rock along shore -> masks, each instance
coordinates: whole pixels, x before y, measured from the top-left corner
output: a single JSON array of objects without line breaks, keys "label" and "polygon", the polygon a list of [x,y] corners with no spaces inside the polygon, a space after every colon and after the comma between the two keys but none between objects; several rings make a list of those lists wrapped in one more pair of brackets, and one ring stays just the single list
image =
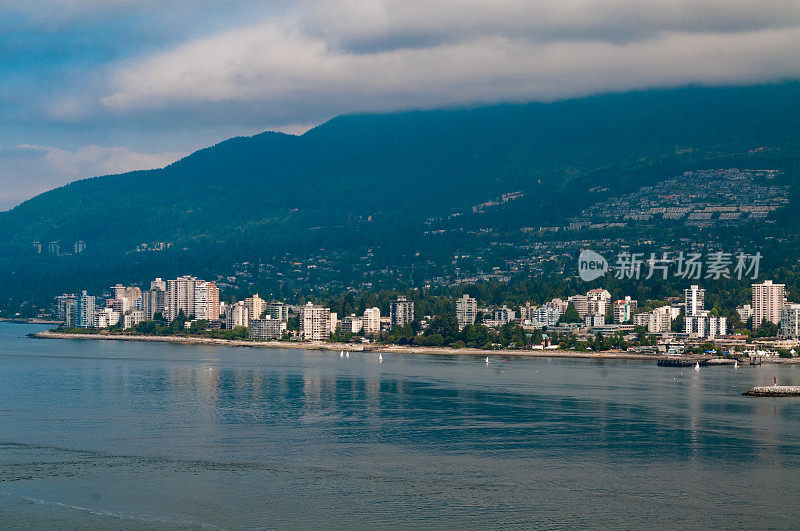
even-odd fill
[{"label": "rock along shore", "polygon": [[757,386],[743,393],[744,396],[765,397],[800,397],[800,386],[780,386],[775,385],[771,386]]}]

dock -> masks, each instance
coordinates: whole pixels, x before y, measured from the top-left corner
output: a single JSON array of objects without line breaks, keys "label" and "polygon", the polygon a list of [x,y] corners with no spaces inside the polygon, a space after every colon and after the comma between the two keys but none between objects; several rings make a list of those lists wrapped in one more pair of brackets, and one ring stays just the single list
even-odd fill
[{"label": "dock", "polygon": [[771,386],[757,386],[743,393],[744,396],[767,397],[800,397],[800,386],[780,386],[775,385]]}]

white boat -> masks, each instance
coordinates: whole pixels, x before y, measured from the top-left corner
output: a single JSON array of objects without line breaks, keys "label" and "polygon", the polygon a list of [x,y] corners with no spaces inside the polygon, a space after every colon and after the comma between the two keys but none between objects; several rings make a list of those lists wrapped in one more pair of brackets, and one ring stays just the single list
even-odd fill
[{"label": "white boat", "polygon": [[340,358],[343,358],[344,356],[344,351],[341,351],[340,354]]},{"label": "white boat", "polygon": [[736,360],[734,366],[735,369],[738,369],[739,367],[738,360]]},{"label": "white boat", "polygon": [[694,369],[695,371],[699,371],[700,369],[699,362],[696,362]]},{"label": "white boat", "polygon": [[382,363],[383,359],[382,354],[379,354],[379,358],[378,359],[379,363]]},{"label": "white boat", "polygon": [[488,366],[489,362],[489,358],[488,355],[485,359],[485,362]]},{"label": "white boat", "polygon": [[345,356],[348,360],[350,356],[350,355],[349,351],[348,351]]}]

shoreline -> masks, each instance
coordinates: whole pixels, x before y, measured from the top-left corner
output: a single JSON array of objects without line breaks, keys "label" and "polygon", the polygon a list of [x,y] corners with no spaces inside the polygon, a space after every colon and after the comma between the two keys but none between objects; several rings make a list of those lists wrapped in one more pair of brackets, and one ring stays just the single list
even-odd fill
[{"label": "shoreline", "polygon": [[614,359],[625,360],[656,361],[662,356],[646,354],[633,354],[623,351],[583,352],[560,350],[486,350],[470,348],[454,349],[442,347],[421,347],[390,345],[375,346],[369,345],[321,342],[314,341],[308,342],[229,340],[225,339],[176,336],[115,335],[109,334],[73,334],[49,331],[33,333],[31,337],[41,339],[92,340],[147,342],[157,342],[177,344],[219,346],[261,348],[273,348],[330,351],[370,352],[388,354],[415,354],[488,357],[570,358],[604,360]]},{"label": "shoreline", "polygon": [[[597,360],[624,360],[657,361],[665,356],[660,354],[636,354],[618,350],[611,350],[599,352],[584,352],[565,350],[522,350],[512,349],[486,350],[473,348],[421,347],[393,345],[371,345],[323,342],[319,341],[269,341],[233,340],[214,338],[175,336],[122,335],[112,334],[77,334],[57,332],[48,330],[30,334],[31,338],[41,339],[88,340],[113,341],[153,342],[177,344],[235,347],[292,349],[322,351],[370,352],[388,354],[417,354],[484,357],[557,358]],[[788,364],[800,364],[800,356],[793,359],[770,358],[762,360],[763,363]],[[733,359],[717,357],[708,359],[709,366],[733,364]]]}]

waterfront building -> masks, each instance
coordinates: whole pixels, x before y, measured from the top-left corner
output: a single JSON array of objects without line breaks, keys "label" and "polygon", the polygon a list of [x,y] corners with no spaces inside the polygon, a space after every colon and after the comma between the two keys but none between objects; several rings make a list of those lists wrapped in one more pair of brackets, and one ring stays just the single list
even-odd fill
[{"label": "waterfront building", "polygon": [[329,317],[329,327],[330,333],[332,333],[337,329],[338,325],[338,314],[335,312],[330,312]]},{"label": "waterfront building", "polygon": [[458,322],[459,330],[462,330],[465,326],[474,324],[477,316],[477,300],[465,293],[462,297],[456,300],[456,317]]},{"label": "waterfront building", "polygon": [[544,306],[534,311],[533,315],[532,324],[536,325],[537,323],[543,327],[550,327],[556,325],[562,314],[556,309],[546,306]]},{"label": "waterfront building", "polygon": [[618,324],[628,322],[632,316],[637,307],[637,301],[632,299],[629,295],[624,298],[613,302],[612,305],[612,314],[613,322]]},{"label": "waterfront building", "polygon": [[194,300],[195,306],[194,315],[196,319],[203,319],[209,321],[219,319],[219,290],[214,282],[198,281],[195,288],[195,295]]},{"label": "waterfront building", "polygon": [[800,339],[800,304],[788,304],[782,309],[781,316],[780,333],[782,337],[789,339]]},{"label": "waterfront building", "polygon": [[770,280],[765,280],[762,284],[752,284],[753,330],[757,329],[765,321],[769,321],[778,325],[781,320],[781,312],[785,303],[785,284],[775,284]]},{"label": "waterfront building", "polygon": [[244,304],[248,310],[248,314],[250,319],[260,319],[262,315],[266,312],[267,308],[267,302],[263,299],[261,299],[257,293],[252,296],[244,299]]},{"label": "waterfront building", "polygon": [[289,313],[289,306],[282,302],[273,301],[269,303],[266,310],[268,315],[273,319],[281,321],[288,321]]},{"label": "waterfront building", "polygon": [[533,321],[535,313],[538,308],[537,306],[533,305],[532,306],[529,300],[525,305],[520,307],[520,312],[519,319],[524,323],[529,323]]},{"label": "waterfront building", "polygon": [[151,282],[150,289],[142,293],[142,309],[144,312],[147,320],[152,320],[156,313],[160,313],[162,317],[166,317],[165,313],[166,297],[166,283],[161,278],[157,278]]},{"label": "waterfront building", "polygon": [[727,321],[726,317],[718,316],[711,316],[708,311],[702,311],[694,315],[685,315],[684,320],[684,329],[685,333],[701,338],[713,339],[719,336],[727,335]]},{"label": "waterfront building", "polygon": [[194,314],[195,308],[195,291],[198,280],[196,277],[188,276],[183,276],[176,279],[167,281],[167,287],[165,299],[165,304],[166,314],[163,316],[169,321],[174,321],[182,311],[187,319]]},{"label": "waterfront building", "polygon": [[648,331],[651,333],[659,333],[670,332],[673,318],[675,317],[673,309],[669,306],[663,306],[653,310],[650,314],[648,322]]},{"label": "waterfront building", "polygon": [[133,327],[140,323],[145,321],[146,319],[144,311],[138,310],[134,310],[129,313],[122,316],[123,322],[123,328],[128,329]]},{"label": "waterfront building", "polygon": [[356,316],[356,314],[350,314],[352,315],[343,317],[340,321],[340,329],[343,334],[357,334],[362,330],[363,326],[363,321],[361,317]]},{"label": "waterfront building", "polygon": [[237,326],[249,327],[249,311],[243,300],[235,303],[227,307],[226,312],[226,329],[232,329]]},{"label": "waterfront building", "polygon": [[99,328],[107,328],[119,324],[121,316],[119,312],[109,307],[106,307],[101,310],[96,312],[93,316],[92,326]]},{"label": "waterfront building", "polygon": [[493,320],[497,322],[499,325],[503,325],[513,321],[517,318],[514,310],[509,308],[505,304],[502,307],[493,311]]},{"label": "waterfront building", "polygon": [[299,317],[300,337],[304,340],[311,340],[320,341],[328,339],[331,332],[332,316],[337,314],[331,313],[329,308],[313,304],[310,302],[300,308]]},{"label": "waterfront building", "polygon": [[90,295],[84,290],[78,298],[75,307],[76,318],[73,320],[75,326],[84,327],[90,327],[94,325],[94,318],[96,310],[96,298]]},{"label": "waterfront building", "polygon": [[576,310],[582,319],[589,314],[589,300],[587,296],[583,295],[576,295],[568,297],[568,302],[573,304]]},{"label": "waterfront building", "polygon": [[365,334],[379,334],[381,330],[381,317],[380,310],[378,307],[366,308],[363,315],[363,325]]},{"label": "waterfront building", "polygon": [[392,328],[409,324],[414,321],[414,302],[408,300],[404,297],[398,297],[398,299],[390,301],[390,320]]},{"label": "waterfront building", "polygon": [[605,316],[602,314],[589,314],[584,318],[584,322],[587,327],[592,328],[601,327],[605,326]]},{"label": "waterfront building", "polygon": [[288,327],[286,321],[277,319],[268,316],[264,319],[252,319],[248,328],[248,335],[249,339],[262,341],[269,340],[280,339]]},{"label": "waterfront building", "polygon": [[56,316],[60,321],[64,321],[66,326],[72,326],[71,319],[72,313],[74,312],[73,307],[76,303],[76,296],[73,294],[64,294],[56,297]]},{"label": "waterfront building", "polygon": [[692,285],[689,289],[684,289],[685,313],[686,316],[695,316],[704,311],[705,289],[700,289],[698,285]]}]

